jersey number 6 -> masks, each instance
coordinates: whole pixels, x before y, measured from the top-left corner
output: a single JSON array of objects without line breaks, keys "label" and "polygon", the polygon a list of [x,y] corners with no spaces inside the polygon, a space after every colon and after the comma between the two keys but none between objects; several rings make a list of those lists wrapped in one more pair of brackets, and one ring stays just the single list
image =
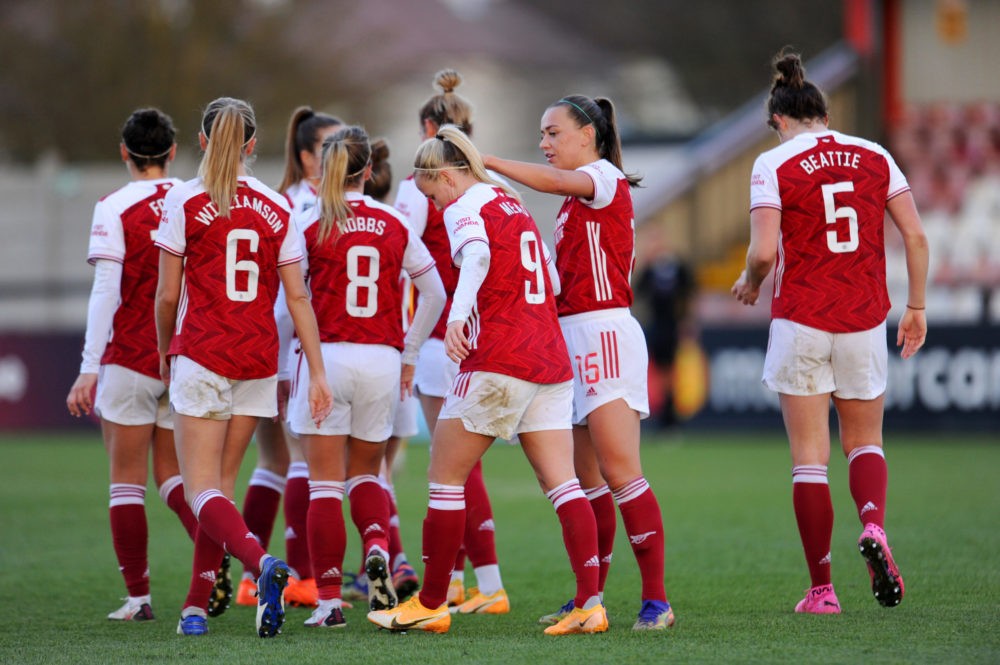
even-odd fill
[{"label": "jersey number 6", "polygon": [[[251,229],[234,229],[227,234],[226,249],[226,291],[228,299],[238,302],[249,302],[256,298],[258,289],[259,267],[253,260],[237,260],[239,242],[243,240],[249,242],[249,252],[254,253],[258,252],[259,237],[258,233]],[[238,272],[246,272],[246,287],[242,289],[237,288],[237,276]]]}]

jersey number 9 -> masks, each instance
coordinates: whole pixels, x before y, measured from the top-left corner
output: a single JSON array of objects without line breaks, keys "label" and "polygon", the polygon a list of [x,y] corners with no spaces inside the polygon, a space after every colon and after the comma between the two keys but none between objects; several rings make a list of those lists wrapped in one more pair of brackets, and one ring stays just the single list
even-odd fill
[{"label": "jersey number 9", "polygon": [[534,280],[524,280],[525,300],[530,304],[542,304],[545,300],[544,271],[544,263],[537,238],[533,232],[525,231],[521,233],[520,243],[521,261],[524,268],[534,274]]}]

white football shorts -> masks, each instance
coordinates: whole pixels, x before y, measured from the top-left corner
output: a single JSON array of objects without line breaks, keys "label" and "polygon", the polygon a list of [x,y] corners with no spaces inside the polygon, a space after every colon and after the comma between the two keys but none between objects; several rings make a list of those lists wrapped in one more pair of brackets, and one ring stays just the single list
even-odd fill
[{"label": "white football shorts", "polygon": [[304,358],[299,362],[294,376],[288,410],[289,427],[298,435],[349,435],[354,438],[372,442],[383,442],[391,435],[396,410],[399,403],[401,355],[397,349],[388,345],[337,342],[321,344],[324,366],[333,397],[333,410],[317,427],[310,414],[308,400],[309,371]]},{"label": "white football shorts", "polygon": [[649,416],[647,380],[648,356],[644,334],[641,327],[627,308],[615,308],[560,317],[560,323],[569,352],[574,374],[574,394],[573,425],[585,425],[590,411],[617,399],[624,399],[628,406],[639,413],[641,420]]},{"label": "white football shorts", "polygon": [[103,419],[116,424],[130,426],[154,424],[163,429],[173,429],[173,420],[169,405],[169,396],[165,384],[159,379],[153,378],[120,365],[110,364],[100,366],[95,401],[95,411]]},{"label": "white football shorts", "polygon": [[392,436],[399,438],[409,438],[415,436],[419,430],[418,421],[419,399],[415,393],[408,396],[400,402],[398,402],[392,428]]},{"label": "white football shorts", "polygon": [[273,418],[277,413],[277,375],[259,379],[232,380],[215,373],[183,355],[174,356],[171,367],[170,403],[176,413],[189,416],[218,420],[228,420],[235,415],[255,416]]},{"label": "white football shorts", "polygon": [[446,353],[444,341],[436,338],[428,338],[420,348],[414,378],[414,385],[421,395],[433,397],[444,397],[451,387],[458,372],[459,364],[448,357]]},{"label": "white football shorts", "polygon": [[870,400],[886,391],[888,354],[885,322],[870,330],[850,333],[830,333],[784,319],[774,319],[771,323],[762,381],[767,388],[778,393],[803,396],[830,393],[839,398]]},{"label": "white football shorts", "polygon": [[571,428],[572,404],[572,381],[555,384],[538,384],[496,373],[476,371],[460,373],[446,397],[438,419],[461,418],[466,431],[509,440],[519,433]]}]

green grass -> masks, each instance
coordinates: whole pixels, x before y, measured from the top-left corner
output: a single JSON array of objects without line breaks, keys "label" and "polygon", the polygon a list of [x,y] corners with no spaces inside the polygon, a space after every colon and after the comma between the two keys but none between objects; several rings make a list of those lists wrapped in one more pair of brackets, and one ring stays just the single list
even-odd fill
[{"label": "green grass", "polygon": [[[305,630],[306,610],[291,608],[282,636],[265,642],[253,634],[254,610],[235,606],[211,624],[206,638],[182,638],[174,633],[189,574],[191,545],[179,524],[152,489],[147,493],[153,599],[158,620],[150,624],[115,623],[104,618],[125,594],[110,542],[107,513],[107,462],[96,431],[92,436],[4,436],[0,445],[0,596],[8,617],[0,634],[0,663],[396,663],[505,663],[776,662],[887,663],[1000,662],[1000,447],[994,438],[887,436],[890,473],[888,532],[907,584],[904,604],[891,610],[876,605],[855,542],[860,529],[846,483],[846,462],[836,455],[829,470],[837,519],[833,549],[833,576],[844,614],[825,617],[796,615],[791,610],[809,584],[791,509],[789,460],[781,432],[749,436],[693,434],[665,440],[646,437],[643,466],[662,504],[667,534],[666,587],[679,621],[668,634],[633,634],[630,627],[638,607],[639,577],[621,527],[606,596],[612,627],[606,635],[545,638],[535,620],[572,596],[573,585],[554,514],[517,447],[499,445],[487,455],[486,472],[495,511],[499,557],[514,610],[508,616],[457,616],[448,635],[388,634],[368,624],[361,609],[348,610],[346,631]],[[426,506],[426,446],[412,445],[397,483],[404,537],[411,560],[419,561],[421,524]],[[356,534],[348,546],[348,567],[356,566]],[[243,472],[247,475],[254,459],[252,450]]]}]

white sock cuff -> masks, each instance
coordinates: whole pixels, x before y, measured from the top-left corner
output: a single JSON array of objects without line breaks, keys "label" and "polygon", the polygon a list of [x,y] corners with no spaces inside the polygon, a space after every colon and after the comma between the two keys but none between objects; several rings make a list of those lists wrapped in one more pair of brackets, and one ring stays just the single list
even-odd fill
[{"label": "white sock cuff", "polygon": [[873,445],[867,445],[856,448],[850,452],[847,458],[849,465],[856,458],[865,454],[876,454],[884,459],[885,457],[883,448],[881,446]]},{"label": "white sock cuff", "polygon": [[256,486],[269,488],[280,494],[284,492],[286,485],[286,478],[267,469],[259,468],[255,468],[248,483],[249,486]]},{"label": "white sock cuff", "polygon": [[792,483],[828,484],[827,469],[827,465],[798,465],[792,467]]},{"label": "white sock cuff", "polygon": [[586,496],[580,486],[578,479],[574,478],[559,485],[546,493],[546,497],[552,502],[554,508],[558,510],[561,506],[570,501],[581,498],[586,500]]},{"label": "white sock cuff", "polygon": [[221,491],[214,489],[208,489],[197,495],[192,503],[192,510],[196,517],[200,519],[200,512],[207,503],[209,501],[218,498],[228,501]]},{"label": "white sock cuff", "polygon": [[309,478],[308,462],[300,461],[290,463],[287,475],[287,479],[298,478]]},{"label": "white sock cuff", "polygon": [[167,503],[169,495],[179,486],[183,483],[181,475],[175,475],[168,478],[159,486],[158,491],[159,495],[165,504]]},{"label": "white sock cuff", "polygon": [[356,488],[365,483],[372,483],[381,488],[377,476],[370,474],[364,474],[347,478],[346,485],[347,494],[350,495]]},{"label": "white sock cuff", "polygon": [[588,500],[593,501],[600,497],[610,493],[611,491],[607,483],[596,487],[583,490]]},{"label": "white sock cuff", "polygon": [[435,483],[429,483],[429,497],[428,508],[440,510],[465,510],[465,504],[464,485],[453,486]]},{"label": "white sock cuff", "polygon": [[315,481],[309,480],[309,496],[310,500],[331,498],[343,501],[345,483],[342,481]]},{"label": "white sock cuff", "polygon": [[144,500],[146,488],[142,485],[122,483],[111,483],[109,487],[109,492],[110,496],[109,507],[128,505],[144,505]]},{"label": "white sock cuff", "polygon": [[637,498],[650,489],[649,485],[644,476],[640,476],[616,490],[612,490],[612,494],[617,504],[620,505]]}]

